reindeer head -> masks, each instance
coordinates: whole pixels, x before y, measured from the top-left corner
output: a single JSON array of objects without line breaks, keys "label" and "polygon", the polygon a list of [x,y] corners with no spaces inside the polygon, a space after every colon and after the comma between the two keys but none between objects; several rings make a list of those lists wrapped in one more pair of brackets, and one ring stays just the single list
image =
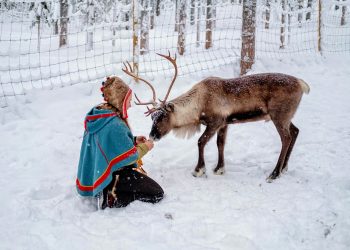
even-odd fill
[{"label": "reindeer head", "polygon": [[170,51],[168,55],[157,54],[165,58],[171,62],[175,68],[175,72],[169,88],[165,97],[164,100],[157,99],[161,102],[158,103],[156,100],[156,93],[154,88],[151,83],[142,78],[141,78],[134,73],[130,64],[127,61],[127,64],[124,63],[125,68],[121,69],[127,74],[135,79],[140,80],[145,83],[151,88],[153,95],[153,100],[148,102],[141,102],[135,93],[135,98],[139,101],[134,103],[137,105],[152,105],[152,108],[147,107],[148,111],[145,112],[146,116],[152,115],[151,116],[153,122],[151,131],[149,136],[154,140],[159,140],[168,133],[169,133],[172,128],[172,113],[174,112],[175,108],[174,104],[170,102],[166,102],[171,90],[177,76],[176,54],[174,58],[170,57]]},{"label": "reindeer head", "polygon": [[173,122],[172,121],[173,117],[172,115],[174,111],[175,108],[173,103],[169,102],[164,105],[164,107],[159,108],[154,111],[151,115],[151,116],[153,123],[150,134],[150,138],[156,141],[160,139],[171,131]]}]

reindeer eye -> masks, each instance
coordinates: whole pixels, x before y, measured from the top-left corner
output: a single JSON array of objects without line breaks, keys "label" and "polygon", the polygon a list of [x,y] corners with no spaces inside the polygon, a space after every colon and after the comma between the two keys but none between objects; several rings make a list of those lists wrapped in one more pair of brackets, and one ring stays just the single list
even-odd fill
[{"label": "reindeer eye", "polygon": [[155,111],[155,112],[151,114],[151,118],[152,120],[156,120],[160,119],[163,115],[163,112],[160,110],[159,110]]}]

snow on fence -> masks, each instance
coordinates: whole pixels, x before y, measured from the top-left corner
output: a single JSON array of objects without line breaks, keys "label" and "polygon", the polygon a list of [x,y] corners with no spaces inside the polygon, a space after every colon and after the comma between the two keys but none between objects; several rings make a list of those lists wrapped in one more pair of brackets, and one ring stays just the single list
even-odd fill
[{"label": "snow on fence", "polygon": [[[0,106],[6,106],[6,98],[24,94],[27,89],[66,86],[82,82],[101,80],[106,76],[113,74],[121,74],[122,61],[130,61],[140,75],[151,77],[159,74],[172,75],[171,65],[154,53],[178,53],[179,75],[185,75],[214,69],[221,66],[261,57],[281,58],[285,55],[303,55],[319,53],[331,53],[350,54],[350,29],[349,0],[326,1],[318,0],[131,0],[78,0],[74,1],[62,0],[3,0],[0,4]],[[250,52],[245,52],[247,40],[251,45]],[[244,12],[242,6],[248,7],[253,11]],[[247,17],[245,13],[254,17]]]}]

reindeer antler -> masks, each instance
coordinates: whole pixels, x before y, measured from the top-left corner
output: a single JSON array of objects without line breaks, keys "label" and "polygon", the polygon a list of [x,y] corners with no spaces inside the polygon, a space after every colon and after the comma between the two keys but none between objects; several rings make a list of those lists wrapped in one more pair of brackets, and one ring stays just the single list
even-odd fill
[{"label": "reindeer antler", "polygon": [[168,97],[172,88],[177,76],[178,71],[176,61],[176,53],[173,59],[172,56],[171,58],[170,51],[168,51],[168,56],[166,55],[161,54],[157,53],[156,54],[163,57],[172,63],[174,67],[175,71],[174,76],[169,87],[165,97],[163,101],[161,100],[162,105],[165,105]]},{"label": "reindeer antler", "polygon": [[[151,109],[147,106],[146,107],[148,111],[144,112],[145,115],[148,116],[155,111],[156,111],[156,108],[155,107]],[[139,103],[141,103],[140,99],[138,98],[136,94],[134,94],[135,97]],[[138,104],[135,102],[136,105],[142,105],[140,104]]]},{"label": "reindeer antler", "polygon": [[128,61],[126,61],[126,65],[123,61],[125,68],[123,68],[122,71],[135,79],[140,80],[147,84],[151,89],[153,94],[153,101],[145,102],[141,102],[139,98],[138,98],[136,94],[134,94],[138,102],[135,102],[136,105],[153,105],[153,108],[146,107],[148,111],[145,112],[146,116],[148,116],[152,113],[157,110],[157,108],[161,106],[165,106],[166,102],[167,99],[174,83],[176,79],[178,71],[176,61],[176,55],[172,58],[170,54],[170,51],[168,51],[168,55],[165,55],[157,53],[156,54],[163,57],[172,63],[175,69],[174,77],[173,78],[171,82],[165,97],[164,100],[158,100],[162,103],[159,106],[156,100],[156,93],[154,88],[151,83],[140,77],[136,75]]},{"label": "reindeer antler", "polygon": [[[136,105],[153,105],[154,107],[157,106],[156,97],[156,93],[154,88],[151,83],[150,83],[144,79],[136,75],[132,69],[132,68],[129,62],[127,60],[127,66],[123,61],[123,63],[125,67],[122,71],[135,79],[140,80],[147,84],[151,89],[153,94],[153,101],[147,102],[141,102],[139,98],[138,98],[135,93],[136,100],[137,98],[138,103],[135,102]],[[150,111],[150,110],[147,106],[148,111]]]}]

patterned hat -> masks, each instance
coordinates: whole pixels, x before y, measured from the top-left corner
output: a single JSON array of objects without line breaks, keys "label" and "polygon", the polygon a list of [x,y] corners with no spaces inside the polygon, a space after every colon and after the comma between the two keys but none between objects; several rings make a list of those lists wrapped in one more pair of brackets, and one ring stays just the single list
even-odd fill
[{"label": "patterned hat", "polygon": [[132,92],[128,85],[123,82],[123,80],[118,77],[113,76],[111,77],[107,77],[106,81],[102,83],[101,91],[102,91],[105,101],[113,106],[122,114],[122,118],[126,119],[127,117],[128,119],[127,110],[127,101]]}]

